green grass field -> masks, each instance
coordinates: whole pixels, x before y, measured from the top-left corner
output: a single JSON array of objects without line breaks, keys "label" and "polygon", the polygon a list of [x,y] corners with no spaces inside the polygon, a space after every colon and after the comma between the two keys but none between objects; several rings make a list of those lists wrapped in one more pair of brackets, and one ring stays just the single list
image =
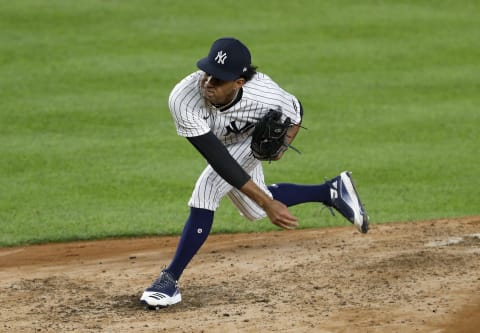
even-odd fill
[{"label": "green grass field", "polygon": [[[306,112],[303,125],[309,129],[300,133],[295,143],[303,155],[289,152],[281,162],[264,165],[268,182],[318,183],[347,169],[352,171],[373,223],[478,215],[480,211],[479,151],[480,103],[480,3],[476,1],[234,1],[213,2],[197,1],[49,1],[0,1],[0,246],[43,242],[143,235],[174,234],[181,232],[188,211],[187,202],[196,178],[206,164],[187,141],[177,136],[167,106],[168,93],[176,82],[195,69],[196,60],[206,55],[212,41],[221,36],[236,36],[251,48],[254,64],[303,101]],[[213,232],[263,231],[277,228],[265,220],[254,223],[243,220],[228,201],[224,201],[216,216]],[[333,217],[317,203],[291,208],[301,220],[302,227],[318,227],[347,224],[340,216]]]}]

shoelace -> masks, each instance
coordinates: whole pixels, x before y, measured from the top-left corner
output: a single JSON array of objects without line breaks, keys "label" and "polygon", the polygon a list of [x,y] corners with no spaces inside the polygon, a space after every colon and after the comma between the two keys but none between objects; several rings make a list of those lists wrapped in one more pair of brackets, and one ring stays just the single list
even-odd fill
[{"label": "shoelace", "polygon": [[175,285],[175,281],[167,274],[169,273],[162,272],[160,276],[153,282],[152,287],[154,287],[160,289],[171,287],[173,285]]},{"label": "shoelace", "polygon": [[332,216],[336,216],[334,212],[334,210],[332,206],[327,206],[327,207],[329,210]]}]

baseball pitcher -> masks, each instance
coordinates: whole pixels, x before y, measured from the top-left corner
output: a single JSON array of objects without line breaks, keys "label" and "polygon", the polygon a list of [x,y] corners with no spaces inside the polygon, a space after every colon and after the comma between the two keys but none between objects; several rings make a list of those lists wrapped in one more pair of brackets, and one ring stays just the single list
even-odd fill
[{"label": "baseball pitcher", "polygon": [[140,301],[152,309],[182,302],[178,282],[185,268],[208,237],[214,218],[214,214],[222,198],[227,196],[238,209],[241,215],[250,220],[257,220],[266,217],[279,228],[292,229],[298,227],[298,218],[291,214],[288,207],[306,202],[318,202],[337,211],[365,234],[368,230],[368,217],[350,176],[350,172],[343,172],[332,179],[319,184],[303,185],[289,183],[265,184],[262,161],[278,161],[290,146],[302,125],[303,107],[297,97],[284,90],[267,75],[259,72],[252,64],[250,51],[242,42],[234,38],[220,38],[213,43],[207,56],[196,62],[199,70],[187,76],[174,87],[169,97],[168,104],[178,135],[187,139],[209,164],[198,178],[188,203],[190,210],[173,259],[151,286],[144,290]]}]

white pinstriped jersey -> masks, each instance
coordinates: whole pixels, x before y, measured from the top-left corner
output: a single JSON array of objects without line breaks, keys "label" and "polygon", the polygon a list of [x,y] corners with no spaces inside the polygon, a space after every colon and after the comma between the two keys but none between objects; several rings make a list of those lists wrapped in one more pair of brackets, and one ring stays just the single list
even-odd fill
[{"label": "white pinstriped jersey", "polygon": [[199,136],[211,131],[227,146],[244,140],[251,134],[254,124],[271,109],[282,110],[283,118],[290,117],[293,123],[297,124],[301,122],[300,111],[300,105],[298,99],[278,86],[270,77],[262,73],[258,73],[244,85],[242,98],[237,103],[226,110],[221,111],[207,103],[203,97],[201,91],[200,82],[203,75],[203,71],[198,71],[189,75],[176,85],[169,97],[169,107],[172,114],[178,135],[185,137],[192,137]]},{"label": "white pinstriped jersey", "polygon": [[[212,131],[225,145],[230,154],[251,177],[251,178],[268,196],[272,196],[265,182],[261,161],[254,158],[250,146],[250,135],[256,122],[271,109],[282,110],[284,120],[288,116],[296,125],[301,121],[299,101],[296,97],[285,91],[266,75],[262,73],[258,73],[249,81],[243,85],[243,91],[241,99],[223,112],[206,102],[202,95],[200,84],[203,74],[202,70],[191,74],[178,83],[172,91],[169,98],[169,106],[178,134],[184,137],[193,137],[202,135]],[[255,203],[240,191],[228,183],[208,164],[197,180],[194,190],[188,204],[193,207],[216,211],[222,198],[227,195],[243,216],[250,220],[257,220],[265,217],[266,213]]]}]

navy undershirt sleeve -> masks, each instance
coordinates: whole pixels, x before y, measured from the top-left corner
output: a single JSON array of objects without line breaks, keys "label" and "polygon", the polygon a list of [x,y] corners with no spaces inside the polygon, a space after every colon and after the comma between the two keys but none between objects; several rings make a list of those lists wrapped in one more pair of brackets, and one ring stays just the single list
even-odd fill
[{"label": "navy undershirt sleeve", "polygon": [[187,138],[194,147],[198,150],[217,173],[226,181],[231,185],[238,189],[247,183],[250,177],[245,171],[231,155],[223,144],[211,131],[201,136]]}]

